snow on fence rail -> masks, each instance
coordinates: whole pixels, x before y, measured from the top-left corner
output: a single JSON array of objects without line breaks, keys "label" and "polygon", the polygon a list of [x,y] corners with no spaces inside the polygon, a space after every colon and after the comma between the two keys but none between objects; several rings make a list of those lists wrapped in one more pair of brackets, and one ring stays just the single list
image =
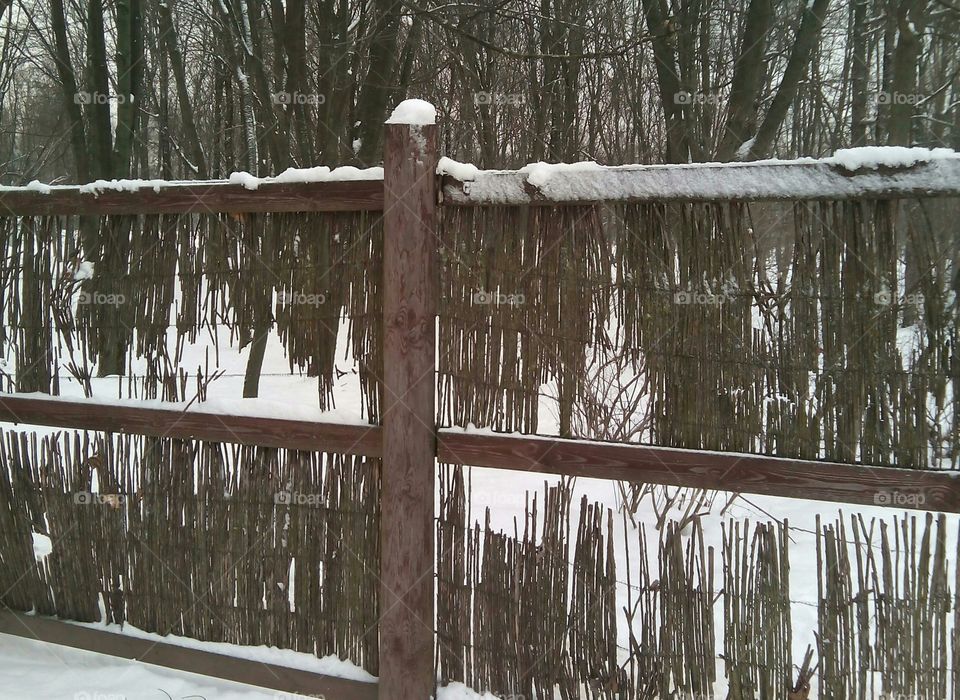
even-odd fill
[{"label": "snow on fence rail", "polygon": [[0,188],[0,215],[116,215],[194,213],[254,213],[374,211],[383,209],[383,191],[382,168],[361,169],[349,168],[350,172],[337,177],[337,170],[324,169],[331,177],[310,176],[309,172],[299,179],[291,177],[263,178],[233,176],[228,180],[196,181],[127,180],[101,181],[79,186],[60,186],[36,185]]},{"label": "snow on fence rail", "polygon": [[923,196],[960,195],[960,155],[933,151],[922,154],[903,154],[900,159],[856,157],[840,155],[825,159],[770,160],[745,163],[702,163],[674,165],[632,165],[603,167],[591,162],[567,164],[532,164],[515,171],[477,171],[450,163],[443,167],[442,204],[455,206],[548,205],[603,202],[644,202],[655,201],[698,202],[724,200],[745,201],[847,200]]},{"label": "snow on fence rail", "polygon": [[[757,161],[741,163],[697,163],[673,165],[643,165],[601,166],[593,162],[549,164],[536,162],[518,170],[484,170],[446,158],[439,160],[440,204],[450,206],[555,205],[603,202],[697,201],[762,201],[833,200],[947,196],[960,195],[960,156],[949,150],[895,149],[850,149],[831,158]],[[126,180],[98,181],[84,185],[48,185],[36,182],[22,187],[0,187],[0,215],[85,215],[231,212],[235,213],[369,211],[383,210],[383,168],[318,168],[291,169],[275,177],[258,178],[238,172],[226,179],[201,181]]]}]

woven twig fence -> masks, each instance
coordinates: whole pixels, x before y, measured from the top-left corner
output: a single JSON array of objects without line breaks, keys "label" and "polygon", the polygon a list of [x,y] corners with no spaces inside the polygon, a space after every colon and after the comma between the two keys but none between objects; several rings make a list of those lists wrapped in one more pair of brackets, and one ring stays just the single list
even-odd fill
[{"label": "woven twig fence", "polygon": [[[855,516],[848,531],[842,522],[819,525],[813,552],[790,547],[790,523],[756,523],[731,519],[723,525],[722,555],[717,562],[697,519],[685,527],[670,521],[653,544],[646,528],[637,529],[636,547],[625,547],[626,570],[617,570],[611,510],[584,500],[571,512],[570,484],[559,484],[530,497],[526,520],[507,533],[492,529],[489,509],[475,516],[469,512],[469,488],[459,467],[442,470],[440,515],[438,519],[438,667],[442,682],[458,681],[505,696],[619,698],[713,697],[721,663],[728,698],[806,697],[793,656],[796,632],[790,608],[796,603],[818,607],[815,667],[820,697],[956,697],[957,637],[948,635],[948,618],[957,611],[951,584],[957,564],[947,560],[945,518],[929,516],[921,529],[914,517],[867,521]],[[793,601],[790,584],[790,556],[818,562],[820,593],[816,601]],[[722,563],[722,587],[718,589],[714,571]]]},{"label": "woven twig fence", "polygon": [[[959,239],[950,232],[952,199],[776,203],[661,203],[535,207],[441,207],[438,241],[440,257],[439,424],[537,432],[556,419],[561,435],[601,438],[606,427],[575,419],[599,399],[585,383],[588,364],[619,356],[630,358],[643,380],[635,388],[650,417],[634,440],[650,444],[912,467],[958,468],[959,393],[956,389]],[[380,419],[381,216],[363,213],[121,215],[99,217],[0,217],[4,321],[0,344],[17,359],[6,384],[22,391],[57,391],[63,369],[80,374],[89,363],[115,354],[146,363],[145,378],[131,371],[118,394],[184,400],[195,393],[178,366],[186,342],[208,342],[214,371],[220,349],[215,328],[229,327],[232,345],[243,347],[277,330],[293,370],[317,376],[320,406],[331,407],[340,321],[349,318],[349,348],[359,367],[364,411],[373,423]],[[103,248],[91,273],[83,243],[93,225]],[[558,415],[548,421],[540,415],[544,391],[555,401]],[[907,242],[912,250],[908,277],[898,259]]]},{"label": "woven twig fence", "polygon": [[[337,338],[342,318],[351,319],[352,354],[358,359],[369,419],[378,420],[379,334],[380,319],[379,274],[382,225],[380,214],[357,213],[118,215],[95,218],[74,216],[0,217],[0,244],[6,250],[2,267],[4,323],[0,351],[13,350],[17,361],[13,390],[59,393],[60,370],[79,376],[110,356],[128,358],[118,395],[181,400],[193,397],[177,379],[185,343],[206,342],[214,369],[219,363],[219,328],[228,328],[231,350],[264,340],[274,327],[287,353],[291,370],[317,376],[320,407],[331,407]],[[82,245],[91,225],[97,233],[97,248]],[[146,374],[132,370],[131,361],[145,360]]]},{"label": "woven twig fence", "polygon": [[[88,622],[129,623],[145,631],[247,645],[270,645],[319,655],[338,654],[376,674],[378,663],[379,466],[376,460],[327,454],[188,441],[85,433],[63,433],[38,439],[35,434],[5,433],[0,453],[0,604],[14,609]],[[35,560],[32,533],[50,536],[52,553]]]},{"label": "woven twig fence", "polygon": [[[560,435],[602,439],[607,426],[579,424],[570,417],[593,398],[582,384],[589,359],[630,356],[645,380],[636,387],[652,415],[638,441],[659,445],[915,467],[957,468],[960,414],[957,410],[957,270],[960,242],[951,232],[950,212],[956,200],[873,200],[751,204],[734,202],[527,207],[442,208],[442,300],[439,362],[442,424],[535,432],[544,422],[537,409],[544,390],[557,402]],[[905,241],[913,252],[907,279],[899,261]]]}]

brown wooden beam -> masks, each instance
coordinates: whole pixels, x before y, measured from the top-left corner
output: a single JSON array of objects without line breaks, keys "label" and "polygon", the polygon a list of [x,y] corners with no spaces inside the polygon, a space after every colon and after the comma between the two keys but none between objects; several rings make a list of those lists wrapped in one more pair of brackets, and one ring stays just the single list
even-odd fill
[{"label": "brown wooden beam", "polygon": [[435,696],[434,641],[434,586],[435,410],[435,368],[438,277],[436,230],[436,125],[386,124],[384,162],[385,192],[383,278],[383,394],[383,457],[381,475],[380,641],[379,700],[411,700]]},{"label": "brown wooden beam", "polygon": [[383,208],[383,180],[356,180],[298,183],[262,183],[257,190],[249,190],[241,185],[220,181],[168,184],[157,190],[146,187],[135,192],[127,191],[103,190],[96,194],[85,191],[79,187],[54,187],[46,194],[21,188],[0,190],[0,216],[41,215],[107,215],[134,214],[300,212],[376,211]]},{"label": "brown wooden beam", "polygon": [[17,423],[65,428],[244,444],[312,451],[325,451],[379,457],[381,453],[381,430],[379,426],[370,426],[243,416],[220,415],[192,408],[188,411],[126,405],[113,405],[56,398],[29,398],[8,394],[0,394],[0,422]]},{"label": "brown wooden beam", "polygon": [[529,436],[470,434],[442,429],[438,435],[438,460],[448,463],[534,472],[679,486],[866,505],[876,505],[960,513],[960,473],[920,470],[777,458],[757,455],[712,452]]},{"label": "brown wooden beam", "polygon": [[600,202],[634,202],[657,201],[684,202],[709,201],[780,201],[866,199],[960,195],[960,156],[902,168],[863,169],[851,172],[826,162],[772,162],[613,166],[588,170],[557,171],[540,187],[528,181],[528,174],[518,171],[481,171],[473,181],[462,182],[449,176],[442,177],[442,204],[450,206],[534,205],[582,204]]},{"label": "brown wooden beam", "polygon": [[22,614],[8,610],[0,610],[0,633],[137,661],[180,671],[189,672],[288,693],[298,693],[340,700],[375,700],[377,696],[377,684],[327,676],[303,670],[219,654],[76,625],[54,619]]}]

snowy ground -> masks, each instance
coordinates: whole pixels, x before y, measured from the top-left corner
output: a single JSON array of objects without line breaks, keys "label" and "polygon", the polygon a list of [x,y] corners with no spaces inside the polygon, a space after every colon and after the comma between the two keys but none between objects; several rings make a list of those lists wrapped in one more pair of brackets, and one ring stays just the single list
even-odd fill
[{"label": "snowy ground", "polygon": [[214,700],[275,700],[304,697],[211,678],[42,642],[0,634],[0,696],[11,699],[52,700]]}]

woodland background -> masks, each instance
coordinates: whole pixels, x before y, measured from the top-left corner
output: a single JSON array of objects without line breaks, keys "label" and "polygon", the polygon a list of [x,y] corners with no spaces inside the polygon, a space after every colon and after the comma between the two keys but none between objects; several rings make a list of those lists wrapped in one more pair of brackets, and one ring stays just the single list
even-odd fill
[{"label": "woodland background", "polygon": [[457,3],[403,0],[0,0],[0,183],[10,185],[130,177],[217,178],[241,169],[263,176],[294,166],[379,163],[382,123],[392,106],[409,95],[434,101],[440,113],[442,152],[484,167],[513,167],[537,160],[596,160],[602,163],[703,161],[823,155],[849,145],[896,144],[960,146],[960,7],[955,0],[486,0]]}]

